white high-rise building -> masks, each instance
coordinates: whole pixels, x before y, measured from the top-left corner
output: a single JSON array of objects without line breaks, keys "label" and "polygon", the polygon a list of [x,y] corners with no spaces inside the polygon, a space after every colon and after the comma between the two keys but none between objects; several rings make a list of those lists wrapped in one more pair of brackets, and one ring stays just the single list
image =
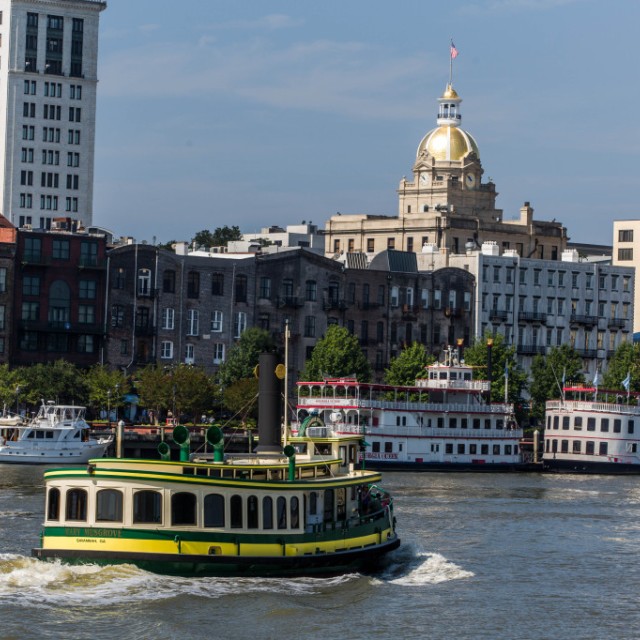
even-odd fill
[{"label": "white high-rise building", "polygon": [[99,13],[106,8],[106,2],[97,0],[0,0],[0,212],[19,227],[50,228],[53,217],[72,217],[86,226],[92,224]]}]

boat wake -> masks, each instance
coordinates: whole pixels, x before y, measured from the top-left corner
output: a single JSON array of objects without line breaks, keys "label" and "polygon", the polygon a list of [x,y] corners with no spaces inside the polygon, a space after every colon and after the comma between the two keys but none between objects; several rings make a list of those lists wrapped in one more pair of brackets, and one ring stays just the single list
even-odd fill
[{"label": "boat wake", "polygon": [[417,585],[436,584],[449,581],[473,577],[475,573],[465,570],[438,553],[428,553],[406,544],[390,557],[390,564],[374,579],[391,584],[402,585]]},{"label": "boat wake", "polygon": [[94,564],[68,565],[59,561],[45,562],[25,556],[12,554],[0,554],[0,602],[19,598],[21,602],[35,606],[94,606],[98,597],[102,603],[115,605],[152,600],[171,599],[182,596],[218,598],[230,595],[253,593],[262,593],[290,595],[315,595],[329,588],[338,587],[359,578],[359,573],[326,578],[267,579],[263,578],[195,578],[169,577],[148,572],[131,565],[126,564],[102,566]]}]

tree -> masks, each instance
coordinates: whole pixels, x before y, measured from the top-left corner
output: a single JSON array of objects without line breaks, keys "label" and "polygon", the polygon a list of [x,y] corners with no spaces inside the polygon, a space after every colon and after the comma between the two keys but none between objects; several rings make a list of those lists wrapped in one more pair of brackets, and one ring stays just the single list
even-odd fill
[{"label": "tree", "polygon": [[227,246],[229,241],[236,241],[242,239],[242,234],[238,226],[234,226],[230,227],[226,225],[225,226],[216,228],[213,233],[206,229],[197,232],[190,242],[198,248],[206,248],[218,246]]},{"label": "tree", "polygon": [[248,418],[257,419],[258,415],[258,404],[257,399],[259,382],[257,378],[251,377],[237,380],[226,388],[223,395],[223,400],[225,407],[235,415],[239,415],[242,422],[246,422]]},{"label": "tree", "polygon": [[330,325],[324,337],[316,344],[301,376],[301,380],[312,381],[322,380],[323,376],[344,377],[355,375],[360,382],[368,382],[371,378],[371,367],[360,346],[358,339],[345,328],[337,325]]},{"label": "tree", "polygon": [[221,384],[226,387],[237,380],[253,377],[253,372],[258,362],[260,353],[272,352],[275,348],[274,340],[266,330],[254,327],[246,330],[242,333],[237,343],[229,350],[227,360],[219,367],[218,378]]},{"label": "tree", "polygon": [[626,395],[626,391],[622,383],[626,377],[630,372],[631,376],[630,391],[640,391],[640,343],[623,342],[618,347],[608,363],[607,371],[604,375],[602,385],[605,389],[612,390],[622,390]]},{"label": "tree", "polygon": [[15,406],[17,412],[18,403],[26,390],[26,381],[22,373],[22,368],[11,370],[7,364],[2,364],[0,367],[0,400],[4,411],[12,411]]},{"label": "tree", "polygon": [[58,403],[73,403],[83,405],[88,405],[88,389],[83,373],[74,365],[64,360],[58,360],[52,363],[40,364],[21,368],[21,374],[25,383],[24,399],[28,404],[37,406],[43,401],[54,401]]},{"label": "tree", "polygon": [[114,409],[118,409],[124,406],[123,396],[127,380],[125,375],[121,371],[109,368],[103,365],[98,364],[90,368],[85,375],[85,380],[87,385],[89,402],[93,409],[98,412],[101,409],[105,409],[109,412]]},{"label": "tree", "polygon": [[171,382],[167,371],[154,365],[150,365],[138,370],[136,374],[136,389],[139,396],[140,404],[155,413],[156,421],[163,412],[173,407],[173,395]]},{"label": "tree", "polygon": [[558,347],[553,347],[545,356],[537,355],[533,360],[531,370],[531,382],[529,388],[532,406],[531,414],[539,420],[544,420],[545,404],[547,400],[561,397],[563,380],[578,383],[585,381],[582,373],[583,363],[581,358],[572,346],[564,344]]},{"label": "tree", "polygon": [[492,380],[491,391],[492,401],[502,402],[505,394],[505,364],[508,368],[508,402],[520,402],[523,390],[527,387],[527,375],[519,367],[517,363],[515,346],[506,346],[503,335],[486,333],[484,337],[478,339],[469,347],[464,350],[464,360],[466,364],[474,367],[474,379],[487,379],[489,374],[488,369],[488,356],[489,350],[488,341],[492,340],[491,353],[491,376]]},{"label": "tree", "polygon": [[389,368],[385,370],[385,383],[392,385],[414,385],[417,378],[424,377],[425,373],[425,367],[435,362],[435,358],[426,352],[424,346],[416,342],[402,350],[400,354],[390,362]]},{"label": "tree", "polygon": [[179,419],[181,415],[185,414],[191,417],[191,422],[196,422],[202,413],[210,411],[213,405],[214,388],[213,381],[202,368],[188,365],[180,364],[170,370],[169,375],[172,392],[172,401],[175,401],[175,417]]}]

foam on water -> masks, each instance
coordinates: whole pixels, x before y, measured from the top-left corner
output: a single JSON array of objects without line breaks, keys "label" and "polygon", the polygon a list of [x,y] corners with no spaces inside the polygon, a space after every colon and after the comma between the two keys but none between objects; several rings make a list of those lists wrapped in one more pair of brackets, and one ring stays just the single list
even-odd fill
[{"label": "foam on water", "polygon": [[292,595],[314,595],[325,589],[339,586],[358,578],[358,573],[330,578],[264,579],[252,578],[196,578],[170,577],[146,572],[132,565],[99,566],[94,564],[68,565],[59,561],[45,562],[36,559],[14,554],[0,554],[0,602],[19,598],[22,602],[36,606],[56,606],[61,605],[94,606],[97,597],[102,603],[115,605],[149,600],[170,599],[183,595],[216,598],[234,594],[261,593]]},{"label": "foam on water", "polygon": [[381,576],[373,579],[383,581],[387,583],[401,585],[415,585],[436,584],[475,576],[472,572],[468,571],[449,561],[439,553],[430,553],[414,548],[410,545],[406,545],[393,556],[393,563],[386,568]]}]

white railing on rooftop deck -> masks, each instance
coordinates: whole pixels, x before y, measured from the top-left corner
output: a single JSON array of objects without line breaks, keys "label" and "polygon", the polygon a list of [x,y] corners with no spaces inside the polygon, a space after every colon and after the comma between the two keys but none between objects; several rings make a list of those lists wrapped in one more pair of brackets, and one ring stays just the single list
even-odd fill
[{"label": "white railing on rooftop deck", "polygon": [[568,411],[590,411],[606,413],[629,414],[640,415],[640,408],[636,405],[627,405],[612,403],[581,401],[571,401],[554,400],[546,402],[546,410],[553,411],[563,410]]},{"label": "white railing on rooftop deck", "polygon": [[334,408],[349,407],[363,409],[379,409],[405,411],[445,413],[445,412],[458,413],[470,412],[475,413],[481,412],[492,413],[511,413],[514,405],[501,403],[494,403],[489,405],[476,402],[466,403],[431,403],[387,401],[352,398],[332,398],[300,397],[298,401],[298,407]]}]

